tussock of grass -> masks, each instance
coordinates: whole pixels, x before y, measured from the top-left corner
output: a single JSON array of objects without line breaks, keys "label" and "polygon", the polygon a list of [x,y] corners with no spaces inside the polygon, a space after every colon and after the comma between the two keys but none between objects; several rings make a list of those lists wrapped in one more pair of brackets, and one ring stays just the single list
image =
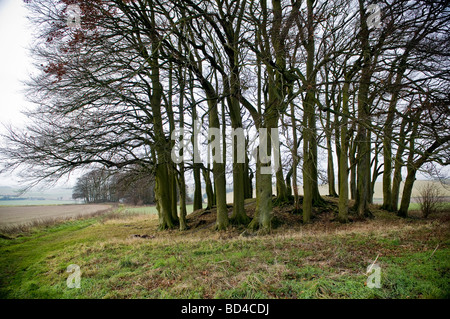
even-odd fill
[{"label": "tussock of grass", "polygon": [[[343,224],[335,222],[332,209],[317,216],[312,224],[303,225],[284,208],[275,212],[281,224],[268,235],[241,237],[242,229],[232,228],[218,233],[207,225],[215,217],[213,212],[196,212],[187,218],[191,229],[184,231],[157,231],[157,215],[148,213],[140,214],[131,211],[85,219],[68,221],[10,240],[0,239],[0,297],[7,298],[448,298],[450,289],[449,228],[449,214],[431,216],[427,220],[415,218],[401,219],[382,211],[375,211],[373,219]],[[377,258],[381,268],[381,289],[369,288],[365,285],[367,267]],[[66,287],[67,267],[71,264],[78,264],[81,270],[81,289],[71,289]],[[198,227],[194,227],[200,220],[205,220]]]}]

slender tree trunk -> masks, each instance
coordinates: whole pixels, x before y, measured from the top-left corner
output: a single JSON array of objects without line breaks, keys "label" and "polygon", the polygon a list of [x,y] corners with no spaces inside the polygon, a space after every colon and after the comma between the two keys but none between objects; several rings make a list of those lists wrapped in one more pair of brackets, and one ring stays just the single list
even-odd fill
[{"label": "slender tree trunk", "polygon": [[[242,118],[240,110],[240,103],[237,97],[239,93],[240,86],[237,67],[237,57],[230,53],[230,59],[232,62],[233,71],[230,77],[224,79],[224,90],[229,93],[228,104],[233,129],[236,134],[232,139],[233,149],[233,210],[231,219],[234,224],[247,224],[250,222],[250,218],[246,215],[244,207],[245,191],[245,143],[242,125]],[[241,155],[244,158],[238,158],[238,154],[244,151]]]},{"label": "slender tree trunk", "polygon": [[[277,197],[280,203],[285,202],[288,200],[288,193],[287,188],[283,174],[282,164],[280,160],[278,169],[276,172],[276,181]],[[280,149],[280,145],[278,148],[278,154],[281,154]]]},{"label": "slender tree trunk", "polygon": [[351,146],[349,150],[350,172],[350,186],[351,198],[352,200],[356,200],[356,170],[357,166],[356,159],[356,145],[357,145],[355,140],[353,140]]},{"label": "slender tree trunk", "polygon": [[293,103],[292,102],[290,106],[291,108],[291,114],[292,130],[293,138],[292,161],[292,167],[293,185],[292,187],[294,195],[294,210],[296,213],[300,211],[299,198],[297,179],[298,156],[298,143],[297,128],[295,116],[295,107]]},{"label": "slender tree trunk", "polygon": [[334,169],[333,152],[331,142],[331,136],[327,136],[327,160],[328,158],[327,165],[328,185],[329,196],[336,197],[338,197],[335,187],[335,178],[334,173],[335,175]]},{"label": "slender tree trunk", "polygon": [[211,181],[209,168],[202,166],[202,173],[205,183],[205,189],[207,197],[207,205],[206,209],[210,209],[215,205],[214,202],[214,193],[213,186]]},{"label": "slender tree trunk", "polygon": [[349,102],[348,92],[350,83],[346,80],[343,87],[342,94],[342,122],[340,134],[341,139],[340,144],[339,177],[339,196],[338,209],[339,207],[338,220],[343,223],[348,222],[348,198],[349,200],[348,191],[348,157],[347,157],[349,145],[348,132]]},{"label": "slender tree trunk", "polygon": [[415,179],[416,171],[415,167],[408,166],[407,171],[407,175],[404,186],[400,208],[398,211],[397,215],[401,217],[407,217],[408,210],[411,198],[412,191]]},{"label": "slender tree trunk", "polygon": [[[203,203],[202,194],[202,189],[200,171],[202,168],[202,163],[197,163],[200,157],[198,153],[198,147],[197,140],[192,134],[191,141],[192,141],[194,154],[193,155],[194,160],[193,163],[194,190],[193,207],[193,211],[197,210],[202,209],[202,201]],[[194,127],[195,123],[198,119],[197,116],[195,103],[192,107],[192,126]],[[191,84],[191,97],[193,97],[193,87]]]},{"label": "slender tree trunk", "polygon": [[[225,164],[213,160],[213,169],[214,185],[217,209],[216,225],[215,226],[216,230],[224,230],[228,227],[229,223],[226,201],[226,192],[225,169]],[[209,110],[209,127],[219,129],[220,125],[217,108],[217,98],[213,95],[207,91]],[[221,146],[213,149],[212,155],[213,159],[216,155],[222,162]]]},{"label": "slender tree trunk", "polygon": [[329,71],[326,65],[325,68],[325,82],[326,80],[325,89],[325,98],[327,110],[326,113],[326,119],[325,130],[327,150],[327,168],[328,190],[329,196],[338,197],[335,186],[335,173],[333,160],[332,139],[332,132],[333,132],[331,120],[331,103],[329,95],[329,75],[328,77]]},{"label": "slender tree trunk", "polygon": [[418,112],[413,124],[409,145],[409,151],[407,167],[407,175],[404,186],[401,201],[400,208],[397,212],[397,215],[401,217],[407,217],[407,214],[410,202],[412,191],[413,186],[415,179],[416,172],[419,166],[414,164],[415,146],[415,141],[418,128],[419,124],[420,113]]},{"label": "slender tree trunk", "polygon": [[248,138],[246,138],[245,150],[246,150],[245,154],[244,179],[244,199],[248,199],[253,197],[253,185],[252,187],[253,174],[250,167],[248,153],[247,154],[248,146]]},{"label": "slender tree trunk", "polygon": [[406,116],[402,121],[400,130],[398,147],[395,159],[393,178],[392,187],[392,194],[390,207],[392,212],[398,211],[398,204],[400,191],[400,187],[402,179],[401,171],[403,166],[403,153],[405,149],[405,142],[406,138],[405,137],[406,133],[405,128],[408,123]]},{"label": "slender tree trunk", "polygon": [[[186,189],[185,174],[184,159],[179,164],[179,175],[178,182],[180,202],[180,210],[179,214],[180,230],[182,231],[187,229],[187,225],[186,218],[187,214],[186,203]],[[184,130],[184,103],[185,85],[186,75],[182,76],[182,70],[180,66],[178,69],[180,87],[179,102],[179,124],[180,130]],[[181,148],[180,155],[183,159],[184,154],[183,152],[183,148]],[[183,141],[184,136],[180,136],[180,141]],[[178,48],[181,50],[181,43]]]},{"label": "slender tree trunk", "polygon": [[285,179],[287,190],[287,192],[288,196],[292,196],[292,182],[293,166],[291,166],[291,167],[287,173]]},{"label": "slender tree trunk", "polygon": [[305,45],[307,57],[306,66],[307,90],[304,102],[303,129],[303,185],[304,189],[303,206],[303,223],[309,222],[312,216],[312,206],[321,203],[321,198],[318,190],[317,173],[317,152],[316,129],[315,104],[315,91],[316,79],[313,74],[314,70],[315,53],[314,30],[314,23],[313,0],[307,0],[307,13],[308,17],[307,22],[308,34],[308,38]]},{"label": "slender tree trunk", "polygon": [[[169,89],[166,100],[166,106],[167,114],[169,121],[169,129],[172,134],[175,128],[174,114],[173,107],[172,101],[173,102],[172,96],[173,92],[172,90],[173,80],[173,67],[172,63],[169,63],[168,77],[168,81]],[[173,165],[169,165],[169,174],[170,192],[171,204],[172,218],[176,221],[178,220],[177,209],[177,181],[175,169]],[[173,149],[176,141],[170,140],[170,149]]]},{"label": "slender tree trunk", "polygon": [[402,59],[394,84],[394,91],[391,98],[388,111],[388,115],[386,121],[383,133],[383,158],[384,162],[383,177],[383,203],[382,208],[392,212],[398,208],[391,206],[394,202],[392,193],[393,187],[391,186],[392,172],[392,137],[393,125],[395,117],[395,113],[399,96],[401,83],[406,65],[406,59]]}]

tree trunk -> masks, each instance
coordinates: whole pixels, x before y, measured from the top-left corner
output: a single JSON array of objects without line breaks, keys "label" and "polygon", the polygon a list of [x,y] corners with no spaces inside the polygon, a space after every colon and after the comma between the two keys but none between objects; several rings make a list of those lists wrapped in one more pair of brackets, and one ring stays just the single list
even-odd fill
[{"label": "tree trunk", "polygon": [[338,197],[335,187],[334,165],[332,153],[331,136],[327,136],[327,160],[328,158],[327,165],[328,185],[329,196],[336,197]]},{"label": "tree trunk", "polygon": [[[178,183],[180,202],[180,209],[179,216],[180,230],[182,231],[187,229],[186,214],[187,216],[186,203],[186,189],[185,174],[184,159],[179,164],[179,174]],[[179,106],[179,124],[180,130],[184,130],[184,93],[185,83],[185,74],[182,78],[182,70],[180,66],[178,70],[180,87]],[[180,153],[181,159],[184,156],[183,149],[182,147]],[[182,142],[185,136],[180,136],[180,141]],[[179,47],[181,48],[181,43]]]},{"label": "tree trunk", "polygon": [[349,200],[348,191],[348,157],[347,157],[349,145],[348,132],[349,100],[348,94],[350,82],[347,79],[344,84],[342,92],[342,114],[343,112],[342,121],[340,135],[341,139],[340,144],[340,150],[339,157],[340,155],[339,166],[339,185],[338,220],[343,223],[346,223],[348,220],[348,198]]},{"label": "tree trunk", "polygon": [[211,209],[214,205],[214,193],[213,186],[211,181],[209,168],[202,166],[202,173],[205,183],[205,189],[207,197],[207,205],[206,209]]},{"label": "tree trunk", "polygon": [[[212,156],[220,159],[220,162],[213,160],[213,173],[215,194],[217,210],[217,213],[215,229],[218,230],[224,230],[228,227],[229,223],[226,201],[226,192],[225,169],[225,163],[220,163],[222,160],[222,152],[219,141],[219,146],[212,150]],[[213,95],[207,92],[208,97],[209,113],[209,125],[210,129],[218,129],[219,132],[220,125],[217,108],[217,98]],[[214,141],[211,139],[210,143]],[[218,138],[216,135],[214,138]]]},{"label": "tree trunk", "polygon": [[[154,36],[152,47],[152,54],[149,58],[151,66],[151,73],[152,93],[150,99],[150,104],[153,115],[155,141],[156,159],[157,159],[155,179],[155,197],[157,201],[157,205],[159,217],[159,228],[161,229],[174,228],[175,222],[172,212],[171,191],[169,175],[170,155],[166,150],[170,148],[166,147],[167,141],[164,135],[163,123],[161,113],[161,102],[163,91],[160,79],[158,56],[159,52],[158,45],[158,39]],[[154,19],[153,13],[151,18]]]},{"label": "tree trunk", "polygon": [[351,147],[349,150],[350,173],[350,190],[351,198],[352,200],[356,200],[356,170],[357,166],[356,159],[356,146],[357,144],[354,138],[351,145]]},{"label": "tree trunk", "polygon": [[417,171],[414,167],[410,166],[408,166],[407,171],[407,175],[404,186],[400,208],[397,213],[398,216],[403,217],[407,217],[408,210],[411,198],[412,191],[415,179],[416,171]]},{"label": "tree trunk", "polygon": [[202,195],[200,169],[201,171],[201,164],[199,163],[194,163],[193,166],[194,186],[193,210],[193,211],[197,210],[202,209],[202,201],[203,203]]},{"label": "tree trunk", "polygon": [[[201,174],[202,164],[200,161],[200,157],[198,153],[198,144],[197,137],[192,133],[191,140],[193,147],[193,167],[194,187],[193,210],[194,211],[202,209],[202,205],[203,201],[202,195]],[[196,108],[196,104],[192,102],[192,127],[194,128],[196,124],[195,124],[198,119]],[[193,81],[191,79],[190,84],[190,95],[193,102],[195,98]],[[189,77],[192,78],[192,75]],[[205,183],[206,185],[206,178]]]},{"label": "tree trunk", "polygon": [[406,140],[405,136],[406,132],[405,133],[405,128],[408,122],[406,116],[402,121],[400,130],[398,147],[395,160],[394,171],[392,185],[392,190],[391,203],[389,208],[391,208],[390,212],[394,212],[398,210],[398,205],[400,190],[400,186],[402,179],[401,171],[403,166],[403,153],[405,149],[405,140]]},{"label": "tree trunk", "polygon": [[304,101],[303,130],[303,185],[304,189],[303,206],[303,223],[309,222],[312,216],[312,207],[321,203],[322,200],[318,191],[317,156],[316,124],[315,107],[315,94],[316,78],[314,74],[315,49],[314,32],[314,23],[313,0],[307,0],[307,20],[308,38],[305,45],[307,57],[306,64],[306,75],[307,81],[306,85],[307,89]]},{"label": "tree trunk", "polygon": [[248,199],[253,197],[253,188],[252,183],[253,177],[253,173],[251,170],[249,163],[249,159],[247,151],[248,149],[248,138],[246,138],[246,142],[245,149],[246,150],[245,155],[244,177],[244,199]]},{"label": "tree trunk", "polygon": [[400,66],[394,84],[394,91],[391,97],[388,113],[383,133],[383,158],[384,162],[383,177],[383,203],[382,208],[392,212],[398,208],[392,206],[393,202],[394,202],[393,197],[391,184],[392,174],[392,138],[393,124],[395,117],[395,113],[399,96],[400,91],[400,87],[404,72],[406,64],[406,60],[404,59],[400,62]]},{"label": "tree trunk", "polygon": [[240,86],[237,67],[236,61],[234,55],[230,53],[229,57],[232,62],[233,71],[230,77],[224,79],[224,91],[229,96],[228,101],[230,116],[233,129],[236,135],[232,135],[233,153],[233,210],[231,218],[233,224],[249,224],[250,218],[246,215],[244,207],[245,191],[245,158],[246,154],[245,149],[245,139],[242,127],[242,116],[240,110],[240,103],[237,97],[239,93]]},{"label": "tree trunk", "polygon": [[297,179],[298,156],[298,144],[297,125],[295,115],[295,108],[294,103],[290,103],[291,116],[292,128],[293,141],[292,156],[292,165],[291,170],[293,178],[293,185],[292,187],[294,195],[294,210],[297,214],[300,210],[299,197]]},{"label": "tree trunk", "polygon": [[357,180],[356,199],[355,206],[358,216],[362,217],[371,214],[368,208],[370,188],[370,134],[368,128],[370,124],[370,107],[368,98],[370,82],[372,76],[372,72],[370,63],[371,57],[371,52],[369,42],[369,32],[366,19],[367,18],[364,6],[364,2],[361,0],[359,2],[360,8],[361,26],[360,24],[361,43],[363,58],[363,66],[359,83],[358,100],[358,133],[356,138],[357,146]]}]

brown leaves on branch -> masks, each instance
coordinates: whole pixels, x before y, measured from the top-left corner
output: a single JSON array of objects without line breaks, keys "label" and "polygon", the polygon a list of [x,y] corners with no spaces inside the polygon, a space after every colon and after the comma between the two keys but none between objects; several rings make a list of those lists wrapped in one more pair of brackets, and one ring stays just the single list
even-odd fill
[{"label": "brown leaves on branch", "polygon": [[60,81],[62,78],[66,73],[66,71],[64,63],[61,62],[56,64],[56,63],[51,62],[46,67],[45,66],[43,71],[48,74],[51,74],[56,76],[57,77],[57,81]]}]

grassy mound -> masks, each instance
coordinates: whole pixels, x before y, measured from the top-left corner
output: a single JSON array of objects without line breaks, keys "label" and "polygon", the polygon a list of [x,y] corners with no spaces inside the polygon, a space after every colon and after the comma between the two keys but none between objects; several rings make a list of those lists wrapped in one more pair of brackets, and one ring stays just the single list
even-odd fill
[{"label": "grassy mound", "polygon": [[[291,214],[289,205],[274,208],[275,226],[270,234],[262,236],[245,236],[243,227],[231,227],[226,231],[214,232],[215,211],[196,211],[188,216],[189,230],[182,232],[177,230],[158,231],[156,214],[131,214],[124,211],[109,218],[102,216],[70,221],[37,229],[13,238],[0,238],[0,298],[448,298],[450,290],[450,216],[449,212],[433,215],[426,220],[416,217],[403,219],[373,207],[374,218],[362,221],[358,220],[345,224],[336,223],[333,201],[329,199],[329,205],[316,212],[313,223],[301,225],[301,215]],[[378,257],[377,262],[381,268],[381,288],[370,288],[366,286],[368,266]],[[81,289],[68,288],[66,281],[70,274],[66,268],[71,264],[79,265],[81,272]],[[249,199],[246,205],[248,215],[252,216],[255,204]]]}]

